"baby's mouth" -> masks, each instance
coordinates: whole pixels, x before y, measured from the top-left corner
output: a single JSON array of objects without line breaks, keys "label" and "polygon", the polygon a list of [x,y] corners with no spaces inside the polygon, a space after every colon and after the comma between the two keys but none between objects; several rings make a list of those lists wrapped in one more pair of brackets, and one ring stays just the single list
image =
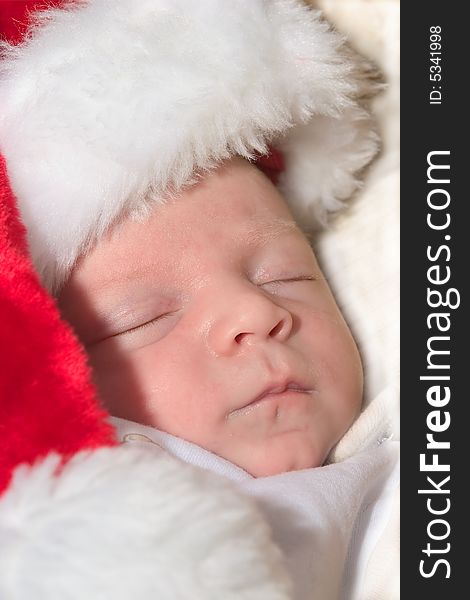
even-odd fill
[{"label": "baby's mouth", "polygon": [[231,415],[234,414],[250,409],[263,402],[282,398],[282,397],[294,394],[311,394],[314,390],[298,383],[293,381],[279,384],[271,384],[266,387],[257,395],[248,402],[242,406],[231,412]]}]

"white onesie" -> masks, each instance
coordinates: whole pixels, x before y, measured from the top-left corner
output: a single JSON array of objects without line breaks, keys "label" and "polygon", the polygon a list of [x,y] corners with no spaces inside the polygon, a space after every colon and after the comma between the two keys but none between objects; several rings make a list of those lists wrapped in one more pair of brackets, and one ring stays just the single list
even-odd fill
[{"label": "white onesie", "polygon": [[271,526],[274,540],[284,553],[295,587],[295,600],[367,600],[365,576],[370,559],[390,520],[395,493],[398,485],[399,443],[390,441],[376,444],[340,463],[257,479],[230,462],[196,445],[161,431],[122,419],[113,417],[112,422],[116,429],[119,441],[134,443],[153,443],[185,462],[211,471],[232,480],[240,491],[253,497]]}]

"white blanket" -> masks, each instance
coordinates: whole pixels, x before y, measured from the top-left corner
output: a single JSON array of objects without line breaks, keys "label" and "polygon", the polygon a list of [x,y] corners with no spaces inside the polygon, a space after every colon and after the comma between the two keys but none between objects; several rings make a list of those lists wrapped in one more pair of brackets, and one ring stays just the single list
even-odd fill
[{"label": "white blanket", "polygon": [[398,483],[398,442],[386,441],[379,445],[375,444],[342,462],[318,468],[292,472],[264,478],[255,478],[231,463],[193,444],[152,428],[121,419],[112,418],[119,440],[125,443],[140,444],[154,443],[157,453],[162,449],[185,462],[211,471],[233,481],[238,490],[254,498],[271,526],[274,539],[284,554],[295,585],[295,600],[317,598],[324,600],[366,600],[370,586],[367,581],[368,564],[372,562],[374,549],[382,545],[387,526],[391,519],[394,496]]}]

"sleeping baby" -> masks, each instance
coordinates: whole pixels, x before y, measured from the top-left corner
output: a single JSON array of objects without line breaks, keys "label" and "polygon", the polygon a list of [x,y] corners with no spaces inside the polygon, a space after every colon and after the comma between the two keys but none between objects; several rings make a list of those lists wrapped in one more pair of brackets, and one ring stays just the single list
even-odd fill
[{"label": "sleeping baby", "polygon": [[318,469],[358,415],[361,406],[363,376],[358,350],[325,280],[307,238],[298,227],[280,193],[263,173],[244,159],[234,157],[175,198],[153,208],[145,218],[125,217],[77,264],[59,296],[60,308],[87,350],[100,396],[111,415],[121,441],[133,443],[151,442],[180,459],[232,479],[241,491],[255,497],[272,527],[275,540],[283,550],[297,589],[297,598],[363,598],[361,584],[370,555],[388,521],[397,477],[397,449],[393,442],[373,446],[348,461]]},{"label": "sleeping baby", "polygon": [[[397,448],[386,432],[367,432],[360,446],[347,455],[336,451],[363,417],[363,375],[359,352],[302,229],[323,221],[357,191],[361,175],[378,151],[378,140],[366,102],[377,90],[374,67],[353,52],[319,12],[302,0],[198,0],[127,0],[72,2],[53,1],[44,13],[36,14],[40,3],[16,3],[11,27],[0,49],[0,145],[38,278],[55,299],[86,351],[100,399],[123,447],[141,444],[161,456],[163,452],[231,481],[228,485],[253,498],[265,516],[292,575],[296,600],[366,600],[382,597],[376,590],[391,589],[389,545],[396,549],[392,519],[397,477]],[[267,154],[274,147],[284,160],[279,189],[250,161]],[[67,352],[50,359],[51,368],[71,367]],[[117,500],[128,481],[111,489]],[[60,400],[67,407],[67,393]]]}]

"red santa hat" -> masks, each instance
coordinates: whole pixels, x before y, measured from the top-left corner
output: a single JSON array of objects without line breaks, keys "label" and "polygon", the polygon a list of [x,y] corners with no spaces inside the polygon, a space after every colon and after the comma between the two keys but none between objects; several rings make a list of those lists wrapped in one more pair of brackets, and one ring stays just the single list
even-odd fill
[{"label": "red santa hat", "polygon": [[[72,2],[2,2],[1,22],[4,40],[0,47],[0,286],[0,540],[0,598],[122,598],[150,592],[164,598],[175,598],[178,587],[171,584],[172,559],[180,564],[190,598],[289,598],[289,585],[267,529],[253,507],[211,477],[139,449],[118,447],[90,379],[83,349],[60,317],[48,291],[57,292],[80,255],[123,215],[142,211],[172,195],[230,156],[241,155],[279,173],[279,185],[296,217],[307,223],[321,222],[358,188],[357,173],[370,162],[378,147],[368,114],[357,101],[367,90],[368,64],[353,58],[340,36],[299,0],[89,0]],[[205,555],[196,542],[206,518]],[[231,539],[237,552],[224,554],[222,539]],[[197,526],[190,520],[194,503],[202,507]]]}]

